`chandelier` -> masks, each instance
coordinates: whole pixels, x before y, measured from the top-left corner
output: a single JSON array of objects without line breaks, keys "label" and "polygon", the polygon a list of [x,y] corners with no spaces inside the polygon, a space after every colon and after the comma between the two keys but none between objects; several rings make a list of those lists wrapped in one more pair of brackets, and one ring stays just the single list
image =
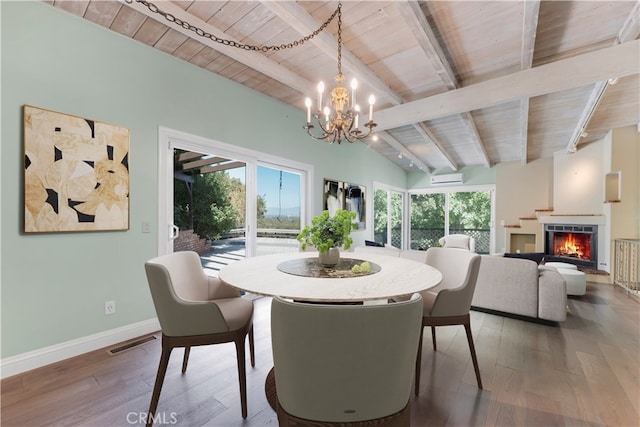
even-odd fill
[{"label": "chandelier", "polygon": [[324,83],[320,82],[317,87],[317,102],[316,111],[313,116],[320,131],[319,135],[311,132],[315,127],[311,122],[311,108],[313,103],[311,98],[306,98],[305,103],[307,114],[306,123],[303,127],[312,138],[319,140],[324,140],[328,143],[340,143],[345,140],[351,143],[368,137],[377,124],[373,122],[372,116],[375,99],[373,94],[368,98],[369,108],[369,121],[363,124],[366,130],[362,131],[359,127],[360,108],[356,101],[356,92],[358,84],[355,78],[351,81],[351,101],[349,97],[349,90],[342,85],[343,79],[341,59],[342,55],[341,2],[338,6],[338,55],[337,59],[338,73],[335,78],[337,85],[330,92],[329,105],[323,106]]}]

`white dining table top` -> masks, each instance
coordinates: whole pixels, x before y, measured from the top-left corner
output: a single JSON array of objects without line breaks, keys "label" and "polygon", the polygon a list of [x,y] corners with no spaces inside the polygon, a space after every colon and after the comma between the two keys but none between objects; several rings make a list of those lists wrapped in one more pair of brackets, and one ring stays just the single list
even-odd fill
[{"label": "white dining table top", "polygon": [[342,253],[340,258],[353,258],[378,264],[382,269],[375,274],[344,278],[327,278],[298,276],[280,271],[277,266],[283,262],[300,258],[316,258],[318,253],[308,252],[282,254],[258,256],[235,262],[222,268],[219,273],[219,278],[224,282],[236,288],[259,295],[274,296],[304,301],[325,302],[344,302],[380,300],[422,292],[438,285],[442,279],[441,273],[433,267],[420,262],[392,256],[373,254],[355,254],[350,252]]}]

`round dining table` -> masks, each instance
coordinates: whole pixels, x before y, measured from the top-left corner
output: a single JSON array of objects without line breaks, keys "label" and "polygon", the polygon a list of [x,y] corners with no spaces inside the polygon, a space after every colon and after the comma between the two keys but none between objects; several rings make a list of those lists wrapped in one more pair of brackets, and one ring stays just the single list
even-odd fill
[{"label": "round dining table", "polygon": [[[329,268],[319,265],[316,252],[297,252],[253,257],[227,265],[221,269],[218,276],[224,282],[243,291],[259,295],[276,296],[299,301],[336,303],[381,300],[410,295],[427,290],[436,286],[442,281],[442,275],[438,270],[426,264],[416,261],[392,256],[373,254],[357,254],[345,251],[341,255],[339,267]],[[369,267],[367,271],[357,271],[365,261]]]}]

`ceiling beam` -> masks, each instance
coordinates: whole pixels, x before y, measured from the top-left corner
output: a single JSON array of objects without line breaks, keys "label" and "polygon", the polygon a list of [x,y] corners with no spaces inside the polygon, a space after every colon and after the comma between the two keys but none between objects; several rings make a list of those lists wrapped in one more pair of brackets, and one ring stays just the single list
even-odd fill
[{"label": "ceiling beam", "polygon": [[185,152],[181,153],[177,156],[177,160],[178,162],[182,162],[202,157],[206,154],[194,152],[187,151],[189,152]]},{"label": "ceiling beam", "polygon": [[[532,68],[535,46],[540,4],[540,0],[527,0],[524,2],[523,21],[521,56],[521,71]],[[528,131],[529,97],[521,98],[520,105],[520,132],[521,154],[521,164],[527,164],[528,160]]]},{"label": "ceiling beam", "polygon": [[[446,56],[424,14],[419,4],[416,0],[410,0],[395,3],[419,44],[444,84],[450,91],[460,87],[456,76]],[[469,112],[465,112],[460,114],[462,121],[467,129],[473,143],[476,147],[480,154],[486,167],[490,167],[490,161],[487,154],[479,134],[473,118]],[[452,161],[450,156],[445,150],[441,143],[437,142],[436,146],[447,160],[451,163],[454,170],[458,169]]]},{"label": "ceiling beam", "polygon": [[[582,112],[578,121],[575,126],[566,148],[567,152],[571,153],[575,152],[582,136],[585,134],[589,122],[604,95],[608,84],[608,80],[603,80],[596,83]],[[625,21],[614,42],[614,46],[636,39],[640,31],[639,15],[640,17],[640,0],[637,0],[630,14]]]},{"label": "ceiling beam", "polygon": [[418,122],[415,127],[419,134],[426,140],[435,145],[445,159],[451,169],[456,171],[460,168],[448,152],[442,147],[441,143],[435,136],[429,128],[422,122]]},{"label": "ceiling beam", "polygon": [[241,161],[235,161],[237,162],[233,162],[221,164],[214,166],[206,167],[201,169],[200,172],[202,174],[233,169],[246,166],[246,163]]},{"label": "ceiling beam", "polygon": [[182,164],[182,170],[187,170],[192,169],[199,168],[203,166],[207,166],[213,164],[225,162],[231,160],[226,158],[220,157],[212,157],[210,158],[202,159]]},{"label": "ceiling beam", "polygon": [[424,121],[475,110],[518,100],[525,97],[532,97],[584,86],[609,78],[622,77],[640,73],[640,40],[633,41],[564,59],[475,84],[382,110],[376,112],[377,129],[384,130]]},{"label": "ceiling beam", "polygon": [[421,170],[427,173],[431,173],[432,169],[429,167],[406,147],[395,138],[386,131],[382,131],[380,132],[376,132],[379,138],[383,139],[386,143],[401,153],[411,161]]},{"label": "ceiling beam", "polygon": [[458,88],[458,84],[457,79],[436,36],[428,22],[420,6],[416,0],[408,0],[410,1],[397,2],[396,6],[424,52],[427,56],[440,78],[448,89],[451,90]]},{"label": "ceiling beam", "polygon": [[[238,48],[215,42],[209,38],[198,36],[195,32],[167,20],[160,14],[152,12],[149,8],[135,1],[129,3],[124,0],[118,0],[128,7],[171,28],[176,31],[205,45],[271,78],[295,89],[303,94],[308,92],[310,88],[314,87],[314,83],[309,81],[295,73],[288,68],[277,63],[261,53]],[[210,34],[223,35],[228,40],[239,42],[226,34],[223,30],[201,20],[175,5],[171,2],[163,1],[159,9]]]}]

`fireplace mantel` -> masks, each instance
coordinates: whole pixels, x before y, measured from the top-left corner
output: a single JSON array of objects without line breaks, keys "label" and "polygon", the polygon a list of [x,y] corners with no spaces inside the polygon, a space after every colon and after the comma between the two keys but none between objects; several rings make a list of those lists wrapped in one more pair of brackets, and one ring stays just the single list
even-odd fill
[{"label": "fireplace mantel", "polygon": [[538,219],[539,222],[543,224],[566,224],[595,225],[606,225],[606,217],[603,215],[596,215],[588,214],[582,215],[570,214],[566,215],[556,214],[545,216],[540,216]]}]

